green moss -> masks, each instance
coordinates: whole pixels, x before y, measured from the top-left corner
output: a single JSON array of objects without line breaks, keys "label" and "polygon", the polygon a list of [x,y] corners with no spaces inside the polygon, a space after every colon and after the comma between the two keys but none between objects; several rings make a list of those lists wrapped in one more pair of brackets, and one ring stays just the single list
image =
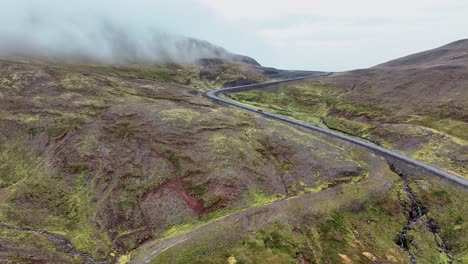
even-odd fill
[{"label": "green moss", "polygon": [[12,230],[5,228],[0,228],[0,244],[4,245],[8,245],[13,247],[19,250],[29,251],[30,250],[38,250],[46,252],[54,252],[55,248],[48,240],[45,236],[36,233],[30,232]]},{"label": "green moss", "polygon": [[[2,145],[3,154],[9,155],[2,155],[3,162],[1,166],[9,171],[8,175],[2,174],[2,181],[8,189],[8,196],[0,208],[0,220],[18,226],[30,227],[34,229],[44,230],[61,234],[67,237],[78,250],[91,253],[95,256],[101,256],[109,251],[110,240],[104,232],[99,230],[96,224],[91,221],[96,209],[93,205],[93,186],[87,181],[87,166],[83,164],[70,164],[65,166],[65,170],[77,174],[74,183],[66,182],[63,175],[49,172],[42,168],[43,159],[36,154],[32,160],[29,153],[19,143],[15,146]],[[8,152],[16,148],[15,154]]]},{"label": "green moss", "polygon": [[165,110],[161,111],[162,119],[164,121],[175,121],[180,120],[184,122],[188,125],[190,125],[193,120],[199,116],[201,114],[197,112],[189,109],[179,108],[181,109],[175,109]]},{"label": "green moss", "polygon": [[245,195],[244,193],[244,200],[250,207],[254,207],[263,205],[271,203],[280,199],[284,199],[284,195],[280,194],[272,194],[270,195],[265,193],[263,190],[259,189],[251,189],[253,190],[249,190]]},{"label": "green moss", "polygon": [[265,259],[271,260],[275,263],[297,263],[299,255],[313,263],[339,263],[343,261],[342,257],[346,256],[354,262],[359,263],[367,261],[362,252],[379,252],[374,254],[383,259],[395,259],[399,262],[406,262],[407,256],[393,241],[393,237],[398,233],[405,221],[405,215],[401,211],[401,206],[398,200],[398,191],[395,189],[384,198],[370,199],[364,204],[357,204],[352,206],[354,211],[336,211],[332,214],[309,216],[303,219],[301,224],[292,226],[287,224],[272,223],[265,228],[255,230],[231,248],[224,249],[220,252],[213,253],[208,256],[196,259],[188,263],[200,263],[209,259],[221,260],[231,256],[241,263],[264,263]]},{"label": "green moss", "polygon": [[8,199],[8,206],[3,208],[8,221],[12,221],[16,222],[21,226],[29,226],[49,230],[53,232],[58,232],[67,236],[75,247],[79,250],[95,254],[100,251],[107,252],[109,243],[110,242],[105,233],[99,231],[90,222],[90,217],[95,209],[92,205],[92,197],[82,174],[78,177],[77,182],[74,187],[66,185],[62,178],[42,176],[26,181],[14,188]]}]

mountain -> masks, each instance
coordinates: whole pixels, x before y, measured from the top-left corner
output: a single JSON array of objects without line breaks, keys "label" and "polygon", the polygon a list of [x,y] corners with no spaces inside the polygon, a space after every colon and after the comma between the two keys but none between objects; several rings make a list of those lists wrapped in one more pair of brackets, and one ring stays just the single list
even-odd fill
[{"label": "mountain", "polygon": [[373,68],[386,68],[390,67],[397,68],[426,68],[435,67],[448,66],[452,68],[458,67],[462,68],[466,68],[468,64],[468,39],[462,39],[435,49],[418,53],[394,60],[376,66]]},{"label": "mountain", "polygon": [[369,103],[391,109],[401,115],[416,114],[429,115],[440,118],[448,118],[461,121],[468,122],[468,114],[465,110],[468,106],[468,94],[466,88],[468,84],[468,40],[461,40],[439,48],[419,53],[381,64],[369,69],[353,71],[339,74],[325,80],[326,83],[345,88],[348,92],[346,96],[349,100],[359,103]]}]

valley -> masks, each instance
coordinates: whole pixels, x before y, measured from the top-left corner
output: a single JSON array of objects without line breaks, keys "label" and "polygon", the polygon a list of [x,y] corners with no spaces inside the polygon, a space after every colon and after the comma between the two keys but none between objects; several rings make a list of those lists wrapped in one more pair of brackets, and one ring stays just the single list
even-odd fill
[{"label": "valley", "polygon": [[[36,59],[0,60],[0,262],[7,263],[429,263],[464,263],[468,261],[467,188],[452,182],[336,137],[266,117],[272,113],[370,141],[462,177],[467,177],[466,108],[466,63],[462,53],[468,48],[463,41],[450,44],[437,56],[427,53],[367,69],[321,76],[324,72],[284,71],[260,66],[256,61],[247,57],[203,59],[193,64],[124,65],[68,64]],[[251,112],[216,103],[202,94],[224,87],[267,82],[312,75],[316,77],[244,92],[219,95],[227,100],[234,100],[254,108]]]}]

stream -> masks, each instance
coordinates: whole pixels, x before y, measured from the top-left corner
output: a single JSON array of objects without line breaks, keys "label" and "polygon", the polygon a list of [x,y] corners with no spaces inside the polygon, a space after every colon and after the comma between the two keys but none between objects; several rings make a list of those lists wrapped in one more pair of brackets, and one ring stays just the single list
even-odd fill
[{"label": "stream", "polygon": [[[412,241],[408,235],[408,231],[411,230],[411,225],[416,222],[422,217],[428,213],[429,209],[425,207],[417,200],[409,186],[409,176],[400,171],[392,164],[389,169],[398,175],[403,181],[403,190],[406,195],[410,201],[410,207],[407,213],[408,219],[402,230],[398,235],[395,241],[404,251],[408,253],[410,260],[411,264],[418,264],[415,256],[410,250],[410,245]],[[426,225],[429,232],[433,234],[434,240],[440,251],[445,253],[449,260],[449,264],[453,262],[453,260],[444,242],[440,239],[438,239],[438,230],[434,219],[428,218],[426,221]]]},{"label": "stream", "polygon": [[45,231],[34,230],[29,228],[24,228],[20,227],[10,226],[0,222],[0,228],[5,228],[11,230],[25,232],[30,232],[40,234],[46,237],[56,248],[70,256],[75,257],[79,257],[83,259],[83,264],[107,264],[107,261],[96,261],[88,254],[81,252],[74,248],[70,241],[68,241],[65,237],[55,234],[50,233]]}]

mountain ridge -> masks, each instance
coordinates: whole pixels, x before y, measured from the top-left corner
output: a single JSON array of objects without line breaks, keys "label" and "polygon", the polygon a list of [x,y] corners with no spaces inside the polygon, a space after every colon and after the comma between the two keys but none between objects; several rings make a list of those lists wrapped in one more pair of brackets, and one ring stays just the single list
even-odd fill
[{"label": "mountain ridge", "polygon": [[424,51],[413,54],[396,59],[371,67],[371,69],[398,67],[410,68],[426,66],[424,67],[432,67],[440,65],[453,64],[461,65],[466,66],[468,63],[468,39],[461,39],[431,50]]}]

